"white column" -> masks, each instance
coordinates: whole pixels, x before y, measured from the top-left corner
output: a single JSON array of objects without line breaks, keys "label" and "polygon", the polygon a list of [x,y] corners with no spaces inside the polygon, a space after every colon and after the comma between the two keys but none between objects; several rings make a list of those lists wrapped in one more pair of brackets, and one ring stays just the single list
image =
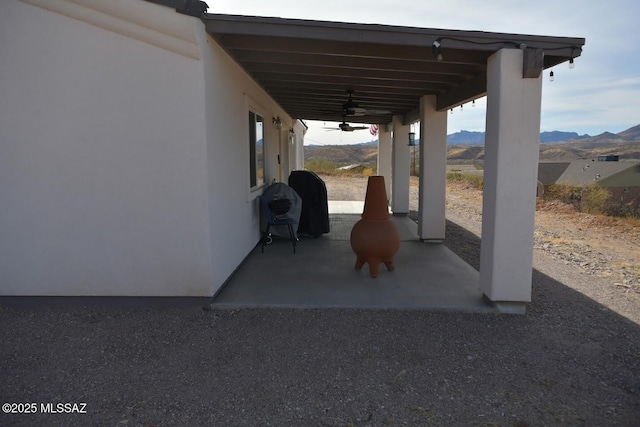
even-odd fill
[{"label": "white column", "polygon": [[539,152],[540,113],[541,105],[541,77],[523,79],[523,52],[518,49],[503,49],[490,57],[488,61],[487,104],[483,212],[480,272],[480,287],[485,297],[505,312],[524,313],[525,304],[531,300],[531,287],[536,184]]},{"label": "white column", "polygon": [[292,170],[300,170],[304,169],[304,137],[306,133],[307,129],[300,120],[296,120],[293,127],[294,131],[294,135],[292,145],[292,149],[293,151],[290,158],[292,159]]},{"label": "white column", "polygon": [[391,206],[393,214],[408,214],[409,210],[410,169],[410,152],[408,144],[409,142],[408,135],[410,131],[410,125],[403,125],[403,118],[400,114],[393,117],[392,167],[392,202]]},{"label": "white column", "polygon": [[418,234],[421,240],[438,242],[444,240],[446,224],[445,215],[446,181],[447,131],[447,111],[442,112],[436,111],[436,103],[437,99],[435,95],[428,95],[420,98],[420,158]]},{"label": "white column", "polygon": [[392,155],[391,134],[386,125],[380,125],[378,136],[378,151],[377,170],[377,174],[384,177],[385,181],[385,185],[388,201],[391,197],[392,169]]}]

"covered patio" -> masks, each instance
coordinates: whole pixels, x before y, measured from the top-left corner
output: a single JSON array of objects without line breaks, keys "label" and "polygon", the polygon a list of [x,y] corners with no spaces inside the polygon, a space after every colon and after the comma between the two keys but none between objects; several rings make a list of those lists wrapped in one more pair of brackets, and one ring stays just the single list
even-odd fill
[{"label": "covered patio", "polygon": [[287,239],[278,239],[261,253],[260,246],[256,247],[238,270],[213,301],[212,307],[283,307],[306,308],[328,307],[337,308],[357,308],[422,309],[441,311],[498,312],[495,308],[485,302],[478,286],[479,273],[442,244],[422,243],[417,236],[417,224],[406,216],[391,216],[392,220],[399,229],[401,241],[400,249],[394,259],[397,269],[391,273],[381,266],[379,277],[370,278],[367,265],[360,271],[354,270],[355,256],[351,249],[349,240],[352,227],[361,217],[357,212],[359,202],[331,202],[330,226],[331,232],[318,238],[302,237],[294,255]]},{"label": "covered patio", "polygon": [[[418,223],[412,241],[405,240],[402,247],[411,270],[404,283],[431,280],[432,272],[425,267],[430,257],[423,251],[436,251],[452,272],[466,270],[438,244],[445,239],[445,207],[447,114],[450,109],[487,95],[483,220],[480,272],[440,278],[447,289],[455,288],[461,296],[468,280],[475,283],[481,297],[499,311],[523,314],[531,297],[531,282],[537,165],[538,160],[543,70],[578,57],[585,42],[582,38],[557,37],[297,20],[274,18],[206,14],[203,18],[207,31],[291,116],[303,119],[378,124],[380,128],[378,147],[378,174],[385,177],[391,209],[395,216],[409,213],[409,133],[411,124],[420,122],[420,173]],[[300,269],[300,283],[313,280],[315,269]],[[316,269],[337,269],[335,257],[330,257]],[[429,248],[425,244],[418,250],[407,249],[420,241],[437,244]],[[331,253],[343,236],[331,241],[334,246],[317,251]],[[346,260],[346,279],[353,275]],[[255,279],[264,283],[266,275],[257,275]],[[343,305],[351,304],[345,295]]]}]

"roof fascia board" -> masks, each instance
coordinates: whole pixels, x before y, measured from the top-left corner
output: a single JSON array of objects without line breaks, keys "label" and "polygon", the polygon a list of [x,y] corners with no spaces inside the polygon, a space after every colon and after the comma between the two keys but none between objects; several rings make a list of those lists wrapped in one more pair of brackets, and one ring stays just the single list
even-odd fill
[{"label": "roof fascia board", "polygon": [[526,35],[472,31],[432,29],[371,24],[340,23],[336,22],[231,15],[207,14],[203,18],[208,32],[220,34],[247,34],[255,36],[269,36],[347,42],[364,42],[377,44],[410,46],[431,48],[434,41],[441,40],[442,49],[454,49],[495,51],[507,44],[514,48],[524,44],[528,47],[554,51],[556,55],[570,55],[577,58],[581,53],[581,48],[585,42],[584,38],[557,37],[536,35]]},{"label": "roof fascia board", "polygon": [[207,3],[203,1],[195,0],[146,0],[146,1],[169,7],[175,9],[179,13],[195,17],[201,17],[205,14],[208,7]]}]

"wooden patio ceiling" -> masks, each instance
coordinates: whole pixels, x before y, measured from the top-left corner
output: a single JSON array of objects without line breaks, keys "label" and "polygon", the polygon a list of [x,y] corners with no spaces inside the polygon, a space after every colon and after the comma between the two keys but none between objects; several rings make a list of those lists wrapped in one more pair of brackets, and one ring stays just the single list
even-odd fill
[{"label": "wooden patio ceiling", "polygon": [[[556,37],[360,24],[227,15],[205,14],[202,18],[210,35],[294,118],[328,121],[342,121],[344,113],[348,122],[385,124],[391,121],[393,115],[403,115],[405,123],[416,120],[420,96],[436,94],[438,110],[448,109],[486,94],[486,74],[488,57],[502,48],[522,48],[529,52],[534,73],[579,56],[586,41],[582,38]],[[345,112],[344,105],[348,98],[347,90],[353,90],[353,102],[358,106]],[[436,58],[441,53],[441,62]]]}]

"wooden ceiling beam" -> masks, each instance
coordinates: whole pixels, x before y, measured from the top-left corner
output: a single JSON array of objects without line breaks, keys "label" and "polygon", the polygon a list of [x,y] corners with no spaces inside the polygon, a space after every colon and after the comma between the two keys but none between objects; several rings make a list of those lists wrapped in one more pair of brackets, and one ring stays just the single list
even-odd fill
[{"label": "wooden ceiling beam", "polygon": [[265,86],[274,81],[308,83],[316,83],[320,82],[334,85],[342,87],[354,87],[365,86],[395,88],[413,89],[418,93],[432,93],[448,89],[454,85],[441,82],[420,82],[363,77],[323,76],[310,76],[282,73],[260,72],[255,72],[251,74],[257,81]]},{"label": "wooden ceiling beam", "polygon": [[461,74],[472,75],[486,71],[486,64],[457,64],[441,62],[434,62],[430,57],[428,60],[402,59],[395,61],[382,61],[376,58],[345,56],[319,55],[304,53],[291,54],[284,52],[271,52],[251,50],[234,50],[233,55],[242,64],[254,62],[269,64],[304,65],[316,65],[328,67],[340,67],[360,69],[364,72],[372,70],[398,71],[440,74]]},{"label": "wooden ceiling beam", "polygon": [[363,77],[365,74],[367,79],[380,79],[394,81],[398,80],[407,81],[431,83],[442,83],[457,84],[466,80],[474,76],[443,74],[435,74],[424,72],[420,73],[416,72],[377,70],[364,70],[344,67],[332,67],[301,65],[291,65],[264,63],[250,62],[242,65],[250,74],[263,73],[268,73],[307,76],[315,76],[356,77]]}]

